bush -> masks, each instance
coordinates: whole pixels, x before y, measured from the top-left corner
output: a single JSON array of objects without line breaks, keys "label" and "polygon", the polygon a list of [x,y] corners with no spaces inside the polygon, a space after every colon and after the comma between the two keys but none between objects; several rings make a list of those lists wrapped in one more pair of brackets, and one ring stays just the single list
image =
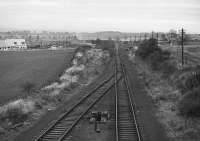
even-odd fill
[{"label": "bush", "polygon": [[[168,61],[169,61],[170,53],[166,51],[163,51],[159,49],[156,50],[150,54],[148,58],[148,62],[150,63],[152,69],[155,70],[160,70],[162,71],[166,69],[166,67],[171,68],[171,67]],[[166,65],[168,66],[165,66]]]},{"label": "bush", "polygon": [[187,93],[187,92],[200,86],[200,73],[197,73],[197,75],[194,75],[193,72],[199,72],[199,68],[195,68],[197,67],[193,68],[184,68],[184,70],[177,72],[178,74],[176,76],[175,82],[176,86],[180,89],[183,94]]},{"label": "bush", "polygon": [[[43,101],[44,99],[45,104],[51,103],[56,103],[57,101],[55,97],[47,94],[42,94],[41,97]],[[46,103],[46,102],[47,102],[48,103]]]},{"label": "bush", "polygon": [[26,93],[28,94],[26,95],[30,95],[34,90],[36,85],[33,83],[28,81],[23,84],[22,85],[22,91]]},{"label": "bush", "polygon": [[71,75],[74,76],[78,75],[78,76],[82,77],[83,75],[83,71],[78,71],[80,70],[71,72]]},{"label": "bush", "polygon": [[29,113],[31,113],[35,108],[35,102],[31,101],[26,101],[22,99],[18,99],[18,100],[11,102],[1,107],[0,108],[0,114],[1,120],[7,119],[11,122],[13,123],[11,124],[15,124],[25,121],[27,118]]},{"label": "bush", "polygon": [[71,84],[67,87],[72,90],[73,89],[79,87],[81,85],[77,82],[72,82],[74,83],[69,83]]},{"label": "bush", "polygon": [[179,110],[180,114],[185,116],[187,117],[200,116],[200,87],[196,88],[189,92],[185,94],[179,102],[178,105]]},{"label": "bush", "polygon": [[152,69],[155,70],[160,70],[161,68],[160,69],[160,64],[162,61],[162,56],[160,52],[160,50],[159,52],[158,50],[153,52],[149,55],[148,59],[148,63],[149,62]]},{"label": "bush", "polygon": [[157,48],[156,44],[156,40],[154,39],[148,39],[150,40],[143,41],[139,46],[138,50],[136,51],[136,55],[141,57],[142,59],[146,59],[150,54],[157,50],[159,50],[159,48]]},{"label": "bush", "polygon": [[170,52],[168,51],[164,51],[158,47],[157,47],[156,43],[157,43],[155,39],[150,39],[141,43],[137,51],[136,50],[136,55],[140,56],[141,58],[149,63],[152,69],[158,71],[162,71],[164,75],[165,76],[169,76],[167,75],[173,73],[176,69],[175,65],[170,62],[169,60],[170,56]]},{"label": "bush", "polygon": [[161,69],[163,73],[163,77],[167,77],[175,72],[177,69],[175,65],[176,64],[171,63],[173,62],[168,61],[164,61],[164,62],[160,64]]},{"label": "bush", "polygon": [[92,41],[96,44],[97,48],[103,49],[101,50],[108,51],[110,55],[110,56],[114,56],[115,52],[114,53],[115,42],[111,40],[102,40],[98,39],[94,41]]},{"label": "bush", "polygon": [[12,122],[12,124],[16,124],[22,122],[23,122],[27,119],[28,115],[28,113],[24,113],[21,109],[17,108],[9,108],[7,111],[7,116],[4,118],[10,119],[8,120]]}]

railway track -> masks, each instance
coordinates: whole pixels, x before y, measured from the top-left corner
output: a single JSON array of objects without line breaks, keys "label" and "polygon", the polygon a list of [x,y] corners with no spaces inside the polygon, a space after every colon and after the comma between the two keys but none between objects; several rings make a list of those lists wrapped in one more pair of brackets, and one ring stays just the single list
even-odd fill
[{"label": "railway track", "polygon": [[[48,127],[44,129],[38,137],[33,141],[70,141],[71,139],[70,133],[73,129],[90,109],[99,101],[100,101],[103,96],[114,86],[116,94],[115,103],[115,114],[116,112],[115,121],[116,141],[142,141],[141,136],[138,125],[135,110],[135,103],[132,98],[132,92],[129,86],[126,72],[125,67],[120,61],[120,57],[116,57],[115,66],[115,70],[114,75],[111,76],[106,80],[101,83],[95,88],[74,104],[68,111],[64,113],[53,123]],[[122,76],[123,80],[118,83]]]},{"label": "railway track", "polygon": [[142,141],[141,135],[140,132],[139,127],[136,116],[135,107],[135,103],[133,100],[132,96],[132,92],[129,86],[126,72],[125,67],[120,61],[119,58],[115,61],[117,62],[115,66],[115,75],[117,75],[118,71],[122,72],[123,76],[121,83],[116,83],[116,79],[115,81],[115,85],[116,99],[115,103],[116,107],[115,106],[116,117],[115,121],[116,137],[116,141]]},{"label": "railway track", "polygon": [[120,74],[116,74],[118,75],[114,77],[114,75],[113,75],[106,80],[104,81],[100,84],[94,89],[81,99],[74,105],[65,113],[58,118],[55,122],[41,133],[35,140],[36,141],[66,141],[71,140],[70,136],[69,135],[72,130],[83,117],[104,95],[114,86],[114,81],[118,81],[120,78],[121,77]]}]

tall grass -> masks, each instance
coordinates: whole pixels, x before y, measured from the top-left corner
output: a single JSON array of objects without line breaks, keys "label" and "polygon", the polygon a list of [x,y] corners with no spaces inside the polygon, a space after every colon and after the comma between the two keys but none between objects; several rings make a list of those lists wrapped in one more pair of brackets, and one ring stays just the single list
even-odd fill
[{"label": "tall grass", "polygon": [[181,99],[178,104],[178,109],[179,107],[180,114],[187,117],[200,116],[200,87],[199,87],[192,89],[193,90],[187,92]]},{"label": "tall grass", "polygon": [[[189,69],[188,70],[188,71],[183,70],[178,73],[182,73],[184,77],[179,78],[174,84],[183,92],[183,94],[181,98],[178,102],[178,107],[180,114],[187,117],[196,116],[200,116],[200,75],[197,77],[190,75],[185,76],[188,72],[191,73]],[[176,66],[170,58],[170,52],[164,51],[158,47],[156,45],[156,40],[154,39],[149,39],[151,40],[147,40],[140,44],[140,45],[137,51],[136,50],[136,55],[146,62],[151,66],[152,70],[161,72],[163,74],[164,78],[168,78],[171,76],[178,77],[178,75],[174,75],[172,74],[177,74],[178,70],[177,70]],[[199,71],[198,66],[195,70],[195,71]]]},{"label": "tall grass", "polygon": [[31,113],[35,108],[35,102],[28,100],[18,99],[20,100],[17,100],[13,102],[11,102],[1,107],[0,108],[0,119],[3,120],[8,119],[12,124],[16,124],[20,122],[22,122],[26,120],[30,112]]}]

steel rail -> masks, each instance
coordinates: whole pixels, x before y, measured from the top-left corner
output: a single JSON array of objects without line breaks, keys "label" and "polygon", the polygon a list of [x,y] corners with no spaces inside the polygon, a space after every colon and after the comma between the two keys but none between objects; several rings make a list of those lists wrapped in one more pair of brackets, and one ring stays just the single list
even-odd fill
[{"label": "steel rail", "polygon": [[89,97],[96,91],[111,80],[112,80],[113,76],[114,78],[114,73],[113,75],[108,78],[108,79],[104,81],[94,89],[85,96],[82,98],[74,105],[66,112],[59,117],[58,118],[55,122],[48,127],[40,136],[35,139],[35,141],[40,141],[50,130],[54,128],[57,124],[58,123],[61,121],[70,113],[78,106]]},{"label": "steel rail", "polygon": [[129,101],[131,105],[131,110],[134,120],[134,122],[136,130],[138,141],[142,141],[141,135],[137,121],[135,110],[135,101],[133,104],[133,100],[131,95],[133,94],[131,91],[130,87],[129,86],[129,82],[128,81],[126,72],[124,64],[121,63],[122,72],[124,77],[125,83],[126,88],[128,93],[129,99]]},{"label": "steel rail", "polygon": [[[102,93],[100,97],[99,97],[92,103],[90,105],[85,111],[86,112],[83,112],[73,124],[74,125],[70,125],[72,126],[67,130],[65,132],[58,140],[59,141],[61,141],[65,139],[65,138],[69,133],[76,125],[88,111],[99,101],[100,101],[103,96],[114,86],[114,82],[112,85],[105,90],[106,91]],[[119,80],[118,78],[117,82]]]},{"label": "steel rail", "polygon": [[117,75],[118,71],[117,66],[118,68],[117,64],[118,66],[117,61],[117,56],[116,54],[115,67],[115,129],[116,141],[120,140],[119,139],[118,130],[118,95],[117,80]]}]

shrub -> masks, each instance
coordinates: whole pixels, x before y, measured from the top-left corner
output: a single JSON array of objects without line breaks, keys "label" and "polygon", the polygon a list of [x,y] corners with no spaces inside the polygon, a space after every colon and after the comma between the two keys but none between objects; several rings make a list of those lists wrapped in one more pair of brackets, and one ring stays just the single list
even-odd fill
[{"label": "shrub", "polygon": [[150,39],[141,43],[137,51],[136,50],[136,55],[140,56],[141,58],[149,63],[152,69],[158,71],[162,71],[164,75],[162,76],[167,76],[175,71],[176,69],[175,65],[171,63],[169,59],[170,57],[170,53],[169,51],[165,51],[156,46],[156,40],[154,39]]},{"label": "shrub", "polygon": [[57,101],[55,97],[47,94],[42,94],[41,96],[42,100],[46,101],[47,103],[45,104],[50,103],[56,103]]},{"label": "shrub", "polygon": [[187,78],[185,82],[185,85],[186,89],[190,90],[194,88],[199,86],[199,81],[192,76],[191,76]]},{"label": "shrub", "polygon": [[83,52],[83,53],[92,48],[91,46],[87,45],[81,45],[75,50],[75,54],[78,52]]},{"label": "shrub", "polygon": [[173,62],[168,61],[164,61],[164,62],[160,64],[161,69],[163,73],[163,77],[167,77],[175,72],[177,69],[175,65],[176,64],[171,63]]},{"label": "shrub", "polygon": [[77,75],[81,77],[83,76],[83,71],[75,71],[71,72],[72,77],[73,76]]},{"label": "shrub", "polygon": [[27,119],[28,115],[28,114],[23,112],[21,109],[17,108],[8,108],[7,112],[7,116],[5,118],[9,119],[12,123],[12,124],[16,124],[22,122],[23,122]]},{"label": "shrub", "polygon": [[158,50],[157,46],[156,45],[156,40],[154,39],[148,39],[150,40],[143,41],[139,46],[138,50],[136,51],[136,55],[142,57],[140,58],[145,59],[152,53],[156,50]]},{"label": "shrub", "polygon": [[191,91],[186,93],[179,102],[178,105],[179,110],[181,115],[183,115],[189,117],[196,116],[200,116],[200,87],[196,88],[192,90]]},{"label": "shrub", "polygon": [[42,109],[42,102],[40,101],[36,101],[35,103],[35,107],[38,109]]},{"label": "shrub", "polygon": [[1,107],[0,108],[0,114],[1,120],[7,119],[11,122],[13,123],[11,124],[15,124],[25,121],[27,118],[29,113],[31,113],[35,108],[35,103],[32,101],[26,101],[22,99],[18,99],[18,100],[11,102]]},{"label": "shrub", "polygon": [[102,50],[107,51],[109,52],[110,56],[114,56],[115,53],[114,52],[115,42],[111,40],[103,40],[97,39],[97,40],[93,42],[96,44],[97,48],[101,48]]},{"label": "shrub", "polygon": [[34,90],[36,85],[33,83],[28,81],[23,84],[22,85],[22,91],[26,93],[28,94],[26,95],[30,95]]},{"label": "shrub", "polygon": [[148,63],[149,62],[152,69],[155,70],[160,70],[161,68],[160,69],[160,64],[162,60],[162,56],[160,52],[160,50],[159,52],[158,50],[153,52],[149,55],[148,59]]},{"label": "shrub", "polygon": [[163,70],[163,67],[165,70],[165,65],[168,65],[169,68],[169,64],[168,62],[170,54],[169,52],[160,50],[161,49],[158,49],[156,50],[152,53],[149,55],[148,60],[153,70]]},{"label": "shrub", "polygon": [[199,77],[200,77],[199,73],[196,74],[198,74],[197,76],[192,73],[193,72],[198,72],[199,69],[197,68],[188,68],[186,69],[185,69],[181,71],[178,72],[175,83],[178,88],[180,89],[183,94],[184,94],[189,91],[191,91],[191,90],[200,86],[200,82]]},{"label": "shrub", "polygon": [[73,89],[80,86],[81,85],[77,82],[72,82],[74,83],[69,83],[71,84],[67,87],[70,89]]}]

